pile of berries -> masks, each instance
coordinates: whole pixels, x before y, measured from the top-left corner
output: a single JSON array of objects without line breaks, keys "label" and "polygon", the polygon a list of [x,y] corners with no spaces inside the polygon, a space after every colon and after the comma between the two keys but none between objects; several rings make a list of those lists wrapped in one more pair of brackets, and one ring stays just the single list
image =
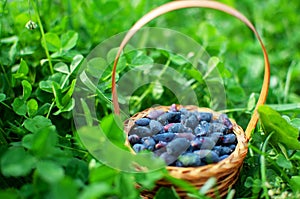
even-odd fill
[{"label": "pile of berries", "polygon": [[184,108],[178,110],[176,105],[174,103],[167,112],[159,109],[150,111],[147,116],[136,120],[134,124],[131,128],[128,134],[128,139],[134,151],[138,153],[144,150],[151,150],[156,156],[161,158],[165,161],[167,165],[181,167],[186,167],[201,166],[218,162],[228,157],[235,149],[237,142],[236,136],[233,132],[233,126],[226,114],[220,114],[218,118],[214,118],[212,113],[208,112],[190,111]]}]

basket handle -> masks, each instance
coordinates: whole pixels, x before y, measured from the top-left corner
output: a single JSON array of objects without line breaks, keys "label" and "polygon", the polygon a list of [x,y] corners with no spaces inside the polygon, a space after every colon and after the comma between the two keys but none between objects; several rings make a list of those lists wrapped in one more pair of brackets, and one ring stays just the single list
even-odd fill
[{"label": "basket handle", "polygon": [[253,114],[251,118],[245,131],[246,139],[249,140],[251,136],[251,133],[254,129],[257,123],[258,119],[258,115],[257,110],[258,106],[264,104],[267,96],[269,86],[270,76],[270,66],[267,53],[264,45],[261,38],[252,23],[242,14],[236,10],[226,5],[219,2],[206,0],[200,0],[202,1],[194,0],[189,0],[179,1],[181,0],[167,3],[154,9],[146,14],[135,23],[127,33],[121,43],[118,50],[116,57],[114,61],[112,73],[112,97],[114,110],[115,114],[120,114],[120,110],[119,106],[118,101],[115,76],[116,76],[116,69],[117,63],[122,52],[128,41],[133,37],[136,32],[146,24],[157,17],[163,14],[176,10],[186,8],[193,8],[198,7],[209,8],[221,11],[229,14],[235,17],[240,20],[245,24],[252,30],[259,42],[261,46],[264,58],[264,64],[265,68],[264,75],[264,79],[260,95]]}]

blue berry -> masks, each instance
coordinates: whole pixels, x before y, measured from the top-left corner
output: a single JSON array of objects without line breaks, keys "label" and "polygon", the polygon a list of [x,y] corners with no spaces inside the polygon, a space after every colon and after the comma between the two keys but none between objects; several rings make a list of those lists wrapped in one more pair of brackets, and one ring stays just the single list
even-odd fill
[{"label": "blue berry", "polygon": [[210,123],[209,123],[205,121],[201,121],[199,125],[194,129],[194,133],[197,135],[201,136],[205,136],[208,135],[210,127]]},{"label": "blue berry", "polygon": [[133,150],[137,153],[143,150],[147,150],[146,149],[145,145],[141,144],[136,144],[134,145],[133,146]]},{"label": "blue berry", "polygon": [[160,116],[166,112],[162,110],[153,110],[149,112],[147,117],[151,119],[156,119]]},{"label": "blue berry", "polygon": [[182,165],[186,167],[191,166],[200,166],[201,164],[200,156],[194,153],[186,153],[179,156],[178,160],[180,161]]},{"label": "blue berry", "polygon": [[169,123],[178,123],[180,122],[181,114],[180,112],[167,112],[167,119]]},{"label": "blue berry", "polygon": [[136,125],[141,126],[145,126],[149,125],[150,121],[150,119],[148,118],[141,118],[135,121],[135,123]]},{"label": "blue berry", "polygon": [[159,122],[155,120],[151,120],[149,124],[150,130],[151,130],[151,134],[154,135],[158,133],[162,130],[163,130],[163,125]]},{"label": "blue berry", "polygon": [[191,146],[195,148],[196,149],[211,149],[217,144],[209,137],[196,137],[195,139],[191,141]]},{"label": "blue berry", "polygon": [[233,152],[235,150],[236,146],[235,144],[232,144],[229,146],[232,150]]},{"label": "blue berry", "polygon": [[175,162],[175,166],[178,167],[184,167],[183,163],[178,160]]},{"label": "blue berry", "polygon": [[169,123],[168,120],[168,115],[169,114],[165,113],[161,115],[157,118],[157,121],[161,123],[163,125],[167,125]]},{"label": "blue berry", "polygon": [[198,137],[200,138],[196,137],[195,139],[191,141],[191,145],[194,149],[198,149],[202,146],[203,142],[204,141],[202,137]]},{"label": "blue berry", "polygon": [[218,155],[220,155],[220,153],[222,146],[214,146],[212,150],[213,151]]},{"label": "blue berry", "polygon": [[188,127],[192,129],[195,129],[199,123],[198,119],[197,118],[193,113],[192,115],[187,118],[184,122],[184,124],[187,128]]},{"label": "blue berry", "polygon": [[216,132],[209,135],[209,137],[217,144],[221,143],[222,140],[224,135],[223,134],[223,133]]},{"label": "blue berry", "polygon": [[170,154],[175,155],[173,156],[178,156],[185,152],[189,147],[190,146],[190,142],[187,139],[183,138],[177,138],[173,140],[166,146],[167,153],[168,152]]},{"label": "blue berry", "polygon": [[232,133],[233,134],[228,134],[223,136],[223,140],[222,140],[224,144],[232,144],[236,142],[236,135]]},{"label": "blue berry", "polygon": [[169,165],[173,163],[177,160],[178,156],[173,155],[166,152],[165,152],[163,153],[159,156],[159,157],[163,159],[167,165]]},{"label": "blue berry", "polygon": [[161,134],[157,134],[153,136],[154,140],[157,142],[161,141],[166,142],[170,142],[175,136],[175,134],[173,133],[163,133]]},{"label": "blue berry", "polygon": [[232,149],[229,147],[223,146],[224,147],[221,147],[220,153],[221,157],[223,155],[228,155],[232,153]]},{"label": "blue berry", "polygon": [[155,149],[159,149],[165,147],[167,144],[167,142],[160,141],[155,145]]},{"label": "blue berry", "polygon": [[[203,153],[202,156],[204,155],[204,157],[202,158],[204,162],[208,163],[206,164],[215,163],[219,161],[219,156],[214,151],[206,150],[207,151]],[[202,151],[204,150],[199,150]]]},{"label": "blue berry", "polygon": [[226,114],[221,114],[218,119],[219,119],[219,121],[223,124],[230,130],[234,129],[233,128],[232,122],[230,120]]},{"label": "blue berry", "polygon": [[223,155],[219,157],[219,161],[226,159],[226,158],[230,156],[228,155]]},{"label": "blue berry", "polygon": [[198,115],[198,119],[199,121],[203,121],[210,122],[212,119],[213,114],[209,112],[199,112]]},{"label": "blue berry", "polygon": [[177,112],[178,110],[176,104],[173,104],[171,105],[169,110],[173,112]]},{"label": "blue berry", "polygon": [[143,138],[141,137],[146,137],[151,136],[151,132],[149,128],[142,126],[137,126],[133,128],[132,128],[129,133],[129,135],[131,135],[136,134],[138,137]]},{"label": "blue berry", "polygon": [[169,132],[177,133],[181,133],[185,131],[186,128],[180,123],[170,123],[173,125],[170,125],[170,127],[168,129]]},{"label": "blue berry", "polygon": [[195,135],[194,135],[191,133],[175,133],[176,137],[175,135],[175,138],[185,138],[190,141],[194,140],[195,139]]},{"label": "blue berry", "polygon": [[190,113],[187,109],[183,108],[182,108],[178,111],[180,111],[182,115],[188,115]]},{"label": "blue berry", "polygon": [[211,123],[209,130],[211,132],[215,132],[224,133],[222,134],[227,133],[228,129],[226,126],[220,123]]},{"label": "blue berry", "polygon": [[142,142],[145,147],[149,150],[153,151],[155,147],[156,142],[155,141],[153,138],[149,137],[144,137],[143,139],[142,137]]},{"label": "blue berry", "polygon": [[139,136],[138,136],[135,134],[131,135],[129,135],[128,138],[129,143],[132,145],[133,145],[139,142],[140,140]]}]

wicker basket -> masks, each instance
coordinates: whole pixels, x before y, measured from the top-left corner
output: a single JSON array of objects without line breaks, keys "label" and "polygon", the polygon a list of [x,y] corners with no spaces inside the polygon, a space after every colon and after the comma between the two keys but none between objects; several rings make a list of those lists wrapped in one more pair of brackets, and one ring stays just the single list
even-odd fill
[{"label": "wicker basket", "polygon": [[[168,12],[184,8],[203,7],[223,11],[239,19],[249,27],[255,34],[261,46],[264,57],[265,69],[264,80],[259,98],[254,112],[245,131],[238,125],[235,121],[231,120],[233,124],[233,130],[237,137],[238,142],[236,148],[230,156],[220,162],[198,167],[181,167],[167,166],[167,169],[172,176],[177,178],[186,180],[198,188],[202,187],[205,182],[211,177],[215,177],[217,180],[217,186],[218,194],[222,197],[226,195],[229,188],[237,181],[244,159],[246,156],[248,148],[247,144],[250,138],[252,132],[255,127],[258,120],[257,107],[265,102],[268,90],[270,74],[270,69],[267,52],[261,39],[255,28],[247,18],[236,10],[221,3],[213,1],[190,1],[186,0],[184,1],[174,1],[163,5],[151,11],[134,24],[122,41],[114,63],[112,77],[112,90],[114,110],[116,114],[120,114],[120,109],[118,103],[115,76],[117,63],[122,51],[129,40],[140,28],[153,19]],[[166,106],[159,106],[154,108],[150,108],[136,114],[125,122],[125,132],[128,133],[130,129],[134,124],[134,121],[140,118],[147,116],[150,111],[154,109],[158,109],[167,111],[170,108]],[[154,190],[145,192],[143,194],[144,198],[153,198],[158,188],[162,186],[170,187],[174,185],[163,179],[157,182],[157,186]],[[187,110],[194,111],[204,111],[213,113],[213,117],[218,117],[219,113],[207,108],[202,108],[192,105],[184,106]],[[178,194],[183,198],[187,197],[186,192],[175,187]],[[215,188],[208,191],[207,195],[213,197],[215,196]],[[129,145],[128,141],[124,144]]]},{"label": "wicker basket", "polygon": [[[236,135],[238,142],[236,148],[232,154],[227,158],[221,161],[216,164],[209,164],[205,166],[195,167],[180,167],[168,166],[167,169],[171,175],[177,178],[183,179],[188,181],[194,185],[199,188],[211,177],[215,177],[217,180],[217,188],[220,196],[224,196],[227,192],[228,188],[235,183],[238,178],[239,172],[242,165],[244,159],[247,153],[247,140],[244,132],[242,128],[237,125],[235,121],[231,120],[233,127],[233,131]],[[134,121],[140,118],[146,117],[150,111],[155,110],[161,110],[168,111],[170,107],[168,106],[158,106],[154,108],[150,108],[138,113],[133,116],[126,122],[124,127],[127,134],[131,128],[134,124]],[[178,109],[184,108],[190,111],[209,112],[213,113],[213,119],[216,119],[221,114],[208,108],[200,108],[196,106],[188,105],[190,106],[177,106]],[[152,191],[148,191],[143,193],[143,195],[152,198],[155,194],[156,190],[161,186],[169,187],[173,185],[168,182],[164,180],[157,181],[157,188]],[[182,190],[176,190],[180,196],[184,196],[187,194]],[[215,189],[212,189],[206,194],[210,196],[214,196]]]}]

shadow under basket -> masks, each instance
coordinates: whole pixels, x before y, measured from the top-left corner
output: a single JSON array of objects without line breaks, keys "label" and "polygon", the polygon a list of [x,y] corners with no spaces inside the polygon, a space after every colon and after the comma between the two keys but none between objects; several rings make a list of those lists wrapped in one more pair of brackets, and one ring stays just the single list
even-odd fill
[{"label": "shadow under basket", "polygon": [[[216,186],[208,191],[206,195],[210,197],[219,196],[223,197],[227,194],[228,190],[237,180],[245,158],[247,153],[248,147],[246,136],[243,130],[235,121],[231,120],[233,127],[233,131],[237,138],[237,144],[235,149],[230,155],[230,156],[221,161],[217,163],[196,167],[183,167],[167,166],[167,169],[171,176],[176,178],[185,180],[192,184],[198,189],[199,189],[206,183],[209,178],[214,177],[216,178],[217,182]],[[158,106],[154,108],[150,108],[136,114],[129,119],[125,124],[125,130],[127,134],[131,128],[136,120],[147,116],[150,111],[157,110],[161,110],[168,111],[170,108],[170,106]],[[153,198],[160,187],[171,187],[175,185],[163,179],[156,182],[157,187],[150,191],[144,191],[141,195],[145,198]],[[178,109],[184,108],[190,111],[208,112],[212,113],[214,119],[218,118],[221,113],[212,110],[208,108],[202,108],[195,106],[190,105],[186,106],[177,106]],[[176,187],[174,187],[176,191],[181,198],[188,198],[186,192]]]}]

